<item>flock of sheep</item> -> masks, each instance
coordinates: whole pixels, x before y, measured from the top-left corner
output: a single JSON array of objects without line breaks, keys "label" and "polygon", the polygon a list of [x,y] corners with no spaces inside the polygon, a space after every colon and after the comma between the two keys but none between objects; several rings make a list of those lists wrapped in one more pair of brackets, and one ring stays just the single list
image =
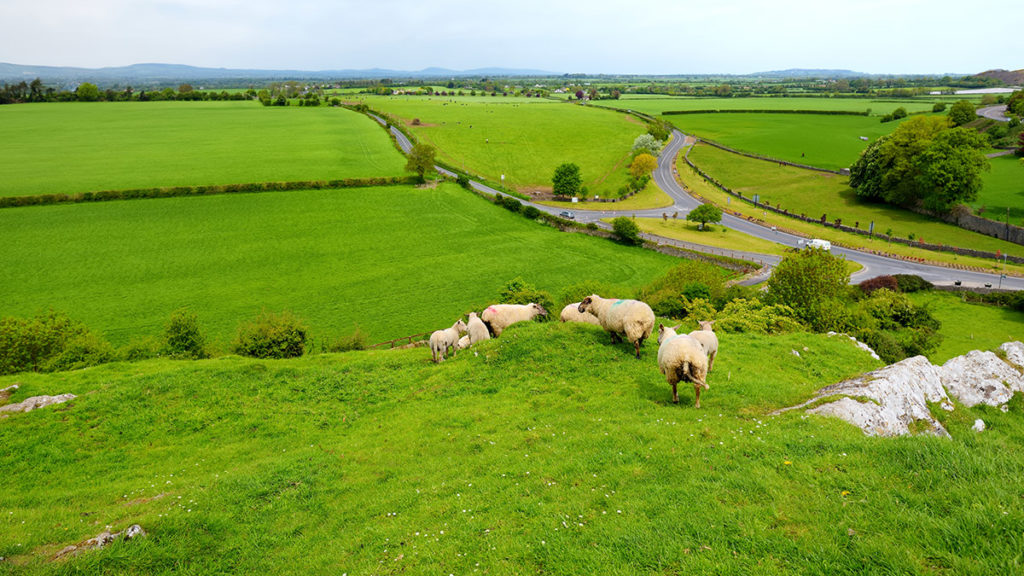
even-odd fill
[{"label": "flock of sheep", "polygon": [[[700,321],[700,329],[686,334],[677,334],[678,325],[674,327],[658,326],[658,368],[672,387],[673,402],[678,403],[677,384],[683,380],[691,382],[695,390],[695,407],[700,408],[700,390],[709,388],[706,380],[718,351],[718,340],[712,328],[713,321]],[[640,347],[653,331],[655,316],[650,306],[641,301],[624,299],[605,299],[595,294],[587,297],[581,302],[567,305],[560,314],[561,322],[580,322],[598,325],[611,334],[612,342],[619,343],[623,337],[634,346],[636,358],[640,359]],[[453,355],[459,350],[467,348],[481,341],[500,336],[503,330],[513,323],[532,320],[538,316],[547,316],[547,311],[539,304],[531,303],[526,305],[498,304],[487,307],[480,316],[471,311],[465,323],[461,318],[449,328],[432,332],[429,341],[433,361],[439,364],[450,350]]]}]

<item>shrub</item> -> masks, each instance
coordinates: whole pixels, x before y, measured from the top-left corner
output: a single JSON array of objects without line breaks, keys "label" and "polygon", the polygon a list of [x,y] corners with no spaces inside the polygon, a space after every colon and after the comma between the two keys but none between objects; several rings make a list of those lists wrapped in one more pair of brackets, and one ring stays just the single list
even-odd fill
[{"label": "shrub", "polygon": [[528,205],[523,208],[522,211],[523,216],[530,219],[535,219],[539,217],[542,212],[534,206]]},{"label": "shrub", "polygon": [[870,294],[876,290],[883,288],[890,290],[894,292],[898,291],[898,281],[893,276],[881,275],[864,281],[859,284],[859,287],[862,292],[866,294]]},{"label": "shrub", "polygon": [[932,110],[933,113],[937,113],[945,111],[946,107],[945,103],[940,102],[934,104]]},{"label": "shrub", "polygon": [[897,291],[904,293],[909,293],[930,290],[934,288],[933,284],[916,275],[898,274],[893,276],[897,282]]},{"label": "shrub", "polygon": [[462,187],[468,189],[470,188],[470,180],[468,176],[464,174],[458,174],[456,179],[456,183]]},{"label": "shrub", "polygon": [[580,302],[589,295],[596,294],[603,297],[612,297],[618,291],[610,285],[595,281],[586,281],[566,287],[561,294],[559,311],[565,305],[576,302]]},{"label": "shrub", "polygon": [[83,324],[73,321],[63,313],[51,311],[30,319],[10,317],[0,319],[0,374],[10,374],[25,371],[38,371],[46,369],[51,360],[59,355],[72,340],[88,333],[88,329]]},{"label": "shrub", "polygon": [[82,368],[110,362],[116,359],[116,352],[109,343],[92,332],[85,332],[75,336],[66,342],[62,350],[43,367],[44,371],[62,371]]},{"label": "shrub", "polygon": [[[721,270],[712,265],[693,260],[683,260],[667,272],[664,276],[653,281],[638,291],[638,298],[645,301],[664,291],[676,294],[689,293],[690,297],[705,297],[709,300],[721,297],[725,290]],[[707,288],[707,295],[703,294],[703,288]]]},{"label": "shrub", "polygon": [[831,330],[842,331],[845,325],[846,308],[840,297],[844,296],[849,277],[844,260],[824,250],[807,249],[786,257],[778,264],[767,282],[770,302],[791,307],[799,318],[817,331],[822,332]]},{"label": "shrub", "polygon": [[367,348],[368,336],[358,325],[355,325],[353,333],[349,335],[339,338],[328,346],[329,352],[342,352],[356,350],[364,350]]},{"label": "shrub", "polygon": [[643,241],[639,235],[640,232],[639,227],[633,220],[627,217],[621,216],[614,219],[612,223],[614,232],[621,242],[632,245],[640,245]]},{"label": "shrub", "polygon": [[901,119],[909,116],[907,111],[904,107],[900,107],[892,112],[893,119]]},{"label": "shrub", "polygon": [[166,343],[158,338],[154,337],[141,337],[133,340],[118,350],[118,357],[122,360],[131,362],[149,359],[159,357],[166,347]]},{"label": "shrub", "polygon": [[306,328],[295,316],[288,312],[277,314],[264,312],[255,320],[240,326],[232,348],[237,354],[259,358],[284,358],[297,357],[303,354],[307,335]]},{"label": "shrub", "polygon": [[502,290],[498,293],[499,302],[507,304],[523,304],[536,303],[540,305],[549,312],[547,319],[557,317],[557,311],[553,310],[554,305],[550,294],[546,291],[540,290],[525,281],[520,277],[516,277],[508,282]]},{"label": "shrub", "polygon": [[766,334],[796,332],[804,330],[804,326],[797,318],[792,308],[779,304],[766,305],[756,298],[739,298],[729,302],[719,313],[715,323],[716,330],[723,332],[758,333]]},{"label": "shrub", "polygon": [[199,327],[198,318],[195,314],[182,308],[172,314],[164,332],[165,349],[168,355],[176,358],[197,359],[209,357],[205,349],[205,339]]},{"label": "shrub", "polygon": [[514,212],[519,212],[523,207],[521,203],[515,198],[510,196],[505,196],[502,201],[502,206],[508,210]]}]

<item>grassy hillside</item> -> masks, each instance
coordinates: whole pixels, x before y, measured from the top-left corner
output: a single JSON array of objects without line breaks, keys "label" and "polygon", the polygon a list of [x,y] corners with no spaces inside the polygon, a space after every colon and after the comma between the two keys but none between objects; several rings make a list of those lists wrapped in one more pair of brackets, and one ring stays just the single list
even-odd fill
[{"label": "grassy hillside", "polygon": [[[524,190],[550,190],[555,167],[567,161],[580,165],[583,182],[591,195],[615,196],[627,182],[631,148],[635,138],[646,131],[646,127],[632,116],[546,100],[517,98],[434,98],[404,97],[366,97],[364,101],[370,106],[399,118],[417,138],[436,147],[439,159],[497,183],[504,173],[506,186]],[[420,125],[412,125],[417,118]]]},{"label": "grassy hillside", "polygon": [[984,208],[983,216],[995,220],[1005,222],[1008,208],[1011,225],[1024,225],[1024,164],[1019,157],[1012,155],[989,159],[991,170],[982,174],[984,185],[977,200],[970,205],[975,208]]},{"label": "grassy hillside", "polygon": [[396,187],[234,195],[6,209],[0,211],[0,224],[6,248],[0,251],[0,316],[29,316],[51,308],[64,311],[120,345],[138,337],[159,335],[174,309],[191,308],[215,343],[225,347],[240,323],[266,311],[290,310],[308,323],[311,336],[320,343],[352,332],[357,323],[373,343],[450,326],[459,315],[492,302],[507,281],[518,276],[557,297],[565,287],[591,279],[619,286],[627,293],[659,276],[676,262],[670,257],[582,235],[565,234],[510,213],[450,183],[434,189]]},{"label": "grassy hillside", "polygon": [[363,115],[337,108],[263,107],[253,102],[147,102],[143,103],[94,103],[32,104],[0,107],[0,195],[12,196],[171,186],[224,184],[272,181],[300,181],[402,175],[405,161],[381,127]]},{"label": "grassy hillside", "polygon": [[[70,373],[0,378],[0,387],[20,382],[14,402],[34,394],[72,392],[79,397],[68,403],[0,421],[0,459],[5,487],[0,496],[0,572],[23,574],[315,573],[360,574],[633,574],[672,573],[829,574],[902,573],[1010,574],[1020,570],[1024,462],[1013,448],[1024,440],[1019,397],[1006,415],[993,408],[940,413],[955,438],[877,439],[836,420],[767,412],[809,397],[812,391],[878,365],[844,338],[799,334],[780,336],[722,335],[722,351],[698,411],[692,407],[692,390],[681,389],[681,405],[671,405],[669,388],[655,367],[653,342],[639,362],[594,326],[529,323],[436,367],[424,349],[322,356],[275,362],[239,359],[112,365]],[[117,531],[139,522],[149,536],[59,562],[50,560],[58,550],[98,534],[107,524]],[[980,436],[968,428],[981,415],[990,429]]]}]

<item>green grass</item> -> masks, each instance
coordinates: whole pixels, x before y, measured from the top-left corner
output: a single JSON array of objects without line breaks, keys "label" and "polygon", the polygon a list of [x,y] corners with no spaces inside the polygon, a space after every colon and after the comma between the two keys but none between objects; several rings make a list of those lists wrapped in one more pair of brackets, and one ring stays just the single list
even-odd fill
[{"label": "green grass", "polygon": [[624,200],[613,203],[595,202],[561,202],[551,201],[539,202],[545,205],[563,208],[575,211],[630,210],[643,210],[656,208],[671,207],[674,203],[673,199],[658,187],[652,180],[645,188],[636,194]]},{"label": "green grass", "polygon": [[[893,236],[907,238],[911,233],[926,242],[939,243],[994,252],[998,250],[1015,255],[1024,255],[1024,249],[1020,246],[966,230],[904,210],[894,209],[882,204],[863,203],[857,197],[854,190],[848,186],[848,178],[826,173],[820,173],[739,156],[705,145],[695,146],[689,157],[696,165],[728,187],[748,197],[760,193],[761,200],[786,209],[795,214],[804,214],[815,219],[824,214],[831,223],[838,217],[847,225],[857,225],[865,231],[873,220],[875,233],[883,234],[891,228]],[[729,208],[761,214],[759,210],[744,206],[738,201],[733,201]],[[953,258],[939,253],[929,253],[929,259]],[[796,221],[780,216],[790,227],[796,227]],[[967,262],[966,257],[959,257],[960,261]],[[681,160],[680,174],[684,174]],[[823,226],[815,229],[825,231]],[[868,243],[866,238],[858,241]]]},{"label": "green grass", "polygon": [[[12,416],[0,424],[0,458],[5,488],[0,494],[0,572],[14,574],[168,574],[172,573],[353,574],[824,574],[1012,574],[1021,570],[1020,494],[1024,492],[1024,466],[1017,447],[1024,440],[1023,403],[1015,399],[1008,414],[983,407],[941,415],[954,438],[873,439],[841,421],[790,413],[771,418],[769,411],[807,399],[819,388],[878,366],[846,339],[803,334],[769,336],[721,334],[721,352],[699,410],[692,408],[692,390],[683,387],[680,406],[669,403],[669,388],[655,367],[652,341],[639,362],[595,327],[552,323],[522,325],[439,366],[429,364],[426,349],[321,356],[278,362],[230,358],[198,362],[154,361],[111,365],[70,373],[0,378],[0,388],[16,381],[22,385],[11,402],[38,394],[72,392],[79,397],[64,405]],[[147,529],[149,536],[55,563],[49,559],[63,547],[134,523]],[[990,430],[979,436],[968,429],[974,418],[983,416]]]},{"label": "green grass", "polygon": [[[580,166],[584,185],[590,195],[614,197],[627,182],[631,148],[635,138],[647,130],[643,124],[629,115],[540,99],[479,97],[433,98],[396,96],[392,97],[365,97],[365,104],[399,118],[417,138],[437,148],[438,159],[467,172],[501,183],[519,191],[550,191],[554,168],[565,162],[573,162]],[[411,125],[416,118],[420,120],[420,126]]]},{"label": "green grass", "polygon": [[1012,155],[989,159],[991,170],[982,174],[984,185],[977,200],[970,205],[976,209],[984,206],[983,216],[994,220],[1006,222],[1008,208],[1010,223],[1019,226],[1024,226],[1024,164],[1020,158]]},{"label": "green grass", "polygon": [[102,103],[32,104],[0,107],[0,196],[10,196],[190,185],[206,185],[274,181],[300,181],[402,175],[405,161],[379,124],[362,115],[339,108],[264,107],[255,102],[148,102],[144,103]]},{"label": "green grass", "polygon": [[518,276],[557,297],[565,287],[587,280],[598,280],[631,289],[657,278],[675,263],[674,258],[582,235],[562,233],[499,208],[451,183],[432,189],[395,187],[233,195],[5,209],[0,212],[5,249],[0,252],[0,316],[29,316],[51,308],[63,311],[119,344],[144,336],[159,336],[172,311],[185,306],[198,315],[201,326],[223,350],[240,323],[266,311],[289,310],[308,322],[311,336],[320,342],[351,333],[357,323],[373,343],[450,326],[459,315],[493,302],[505,282]]},{"label": "green grass", "polygon": [[[599,105],[642,112],[655,117],[667,111],[694,110],[807,110],[863,112],[869,110],[872,116],[880,116],[891,112],[900,107],[906,108],[908,112],[930,111],[934,103],[941,99],[915,100],[907,100],[813,97],[773,97],[717,98],[675,97],[648,95],[624,95],[618,100],[603,100],[598,102]],[[673,122],[677,119],[682,120],[686,115],[670,115],[665,118]]]},{"label": "green grass", "polygon": [[934,317],[942,323],[943,340],[939,348],[928,356],[933,363],[941,364],[954,357],[973,349],[994,350],[1002,343],[1015,340],[1024,340],[1024,312],[988,305],[963,303],[955,294],[938,291],[915,292],[909,295],[916,304],[927,306]]},{"label": "green grass", "polygon": [[[899,122],[880,123],[876,117],[785,114],[694,114],[665,117],[683,132],[714,141],[738,150],[781,160],[834,170],[850,167],[870,142],[893,131]],[[859,137],[868,137],[868,142]]]}]

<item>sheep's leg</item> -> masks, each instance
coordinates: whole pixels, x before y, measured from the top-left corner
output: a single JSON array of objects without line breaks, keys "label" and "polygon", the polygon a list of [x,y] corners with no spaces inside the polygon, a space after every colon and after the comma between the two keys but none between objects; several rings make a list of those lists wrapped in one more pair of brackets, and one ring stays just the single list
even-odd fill
[{"label": "sheep's leg", "polygon": [[700,383],[694,383],[695,395],[695,407],[699,409],[700,407],[700,399],[701,387]]},{"label": "sheep's leg", "polygon": [[712,369],[713,365],[717,352],[715,352],[709,355],[708,369],[709,373]]},{"label": "sheep's leg", "polygon": [[621,338],[618,333],[614,332],[611,332],[611,340],[613,344],[617,344],[621,342]]},{"label": "sheep's leg", "polygon": [[672,384],[673,402],[674,403],[678,404],[677,383],[673,382]]},{"label": "sheep's leg", "polygon": [[643,343],[644,338],[642,337],[635,342],[634,343],[635,348],[636,358],[639,359],[641,358],[640,353],[640,349]]}]

